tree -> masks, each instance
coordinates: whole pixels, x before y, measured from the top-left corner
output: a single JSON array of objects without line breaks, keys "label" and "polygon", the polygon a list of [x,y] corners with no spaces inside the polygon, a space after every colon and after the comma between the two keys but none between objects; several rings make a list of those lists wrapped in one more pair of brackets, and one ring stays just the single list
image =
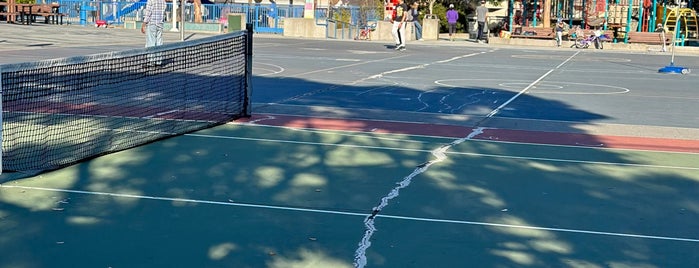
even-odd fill
[{"label": "tree", "polygon": [[194,22],[197,23],[201,23],[203,22],[202,13],[202,5],[201,0],[194,0],[194,13],[195,17]]}]

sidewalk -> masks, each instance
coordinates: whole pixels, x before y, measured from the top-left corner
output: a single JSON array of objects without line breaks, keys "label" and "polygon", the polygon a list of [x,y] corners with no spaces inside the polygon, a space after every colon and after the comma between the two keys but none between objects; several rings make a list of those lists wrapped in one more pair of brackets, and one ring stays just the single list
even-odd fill
[{"label": "sidewalk", "polygon": [[[0,63],[14,63],[49,59],[81,55],[85,55],[138,48],[143,48],[145,44],[145,36],[138,30],[126,30],[122,28],[96,28],[92,26],[64,25],[54,25],[38,23],[30,25],[0,23]],[[180,32],[163,32],[164,43],[180,41]],[[205,37],[212,34],[192,33],[185,34],[187,40]]]},{"label": "sidewalk", "polygon": [[[422,43],[424,42],[432,44],[447,43],[452,43],[460,45],[470,45],[513,48],[522,47],[543,49],[564,50],[568,49],[573,50],[578,50],[575,48],[571,48],[573,41],[563,41],[561,47],[557,47],[555,40],[528,39],[524,38],[508,38],[490,37],[487,44],[480,44],[473,39],[469,39],[469,34],[459,33],[455,35],[455,41],[449,41],[449,35],[443,32],[436,41],[409,41],[412,43]],[[668,46],[665,52],[661,52],[661,45],[632,44],[605,42],[603,50],[616,51],[623,51],[637,53],[666,54],[670,54],[672,48]],[[677,46],[674,52],[678,55],[694,55],[699,56],[699,47],[693,46]],[[584,50],[595,50],[593,47]]]}]

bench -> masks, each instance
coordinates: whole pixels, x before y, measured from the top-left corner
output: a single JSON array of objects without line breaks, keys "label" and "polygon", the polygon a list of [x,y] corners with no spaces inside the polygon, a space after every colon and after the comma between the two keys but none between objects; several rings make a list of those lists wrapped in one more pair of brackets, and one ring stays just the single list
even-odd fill
[{"label": "bench", "polygon": [[663,44],[667,45],[671,44],[672,40],[673,32],[666,32],[664,40],[663,41],[663,36],[661,32],[627,32],[628,38],[628,43],[633,43],[652,44],[661,45]]},{"label": "bench", "polygon": [[513,33],[510,37],[517,38],[524,38],[545,39],[553,39],[556,37],[554,32],[552,28],[532,27],[523,26],[515,28]]},{"label": "bench", "polygon": [[30,19],[35,21],[37,16],[41,16],[45,19],[44,23],[47,24],[50,22],[53,24],[63,24],[63,20],[64,14],[59,13],[59,5],[53,4],[50,5],[44,4],[37,5],[31,6],[31,10],[29,12]]}]

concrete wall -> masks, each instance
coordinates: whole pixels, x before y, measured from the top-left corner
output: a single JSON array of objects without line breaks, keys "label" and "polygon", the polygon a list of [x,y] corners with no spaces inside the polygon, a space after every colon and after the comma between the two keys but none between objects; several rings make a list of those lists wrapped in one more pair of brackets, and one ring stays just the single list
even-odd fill
[{"label": "concrete wall", "polygon": [[315,19],[295,18],[284,18],[284,25],[283,36],[295,37],[316,38],[326,38],[326,27],[321,25],[316,25]]},{"label": "concrete wall", "polygon": [[[283,35],[291,37],[316,38],[326,38],[326,26],[316,24],[314,19],[290,18],[285,18],[284,25]],[[391,33],[392,27],[392,23],[388,21],[378,21],[375,30],[371,34],[371,40],[386,41],[394,41]],[[439,24],[437,19],[425,19],[423,22],[423,39],[428,40],[437,40],[439,33]],[[330,23],[327,30],[328,38],[341,39],[353,39],[358,34],[355,28],[351,32],[346,28],[343,33],[342,29],[335,30],[335,25]],[[406,29],[407,40],[415,40],[414,25],[408,22]]]}]

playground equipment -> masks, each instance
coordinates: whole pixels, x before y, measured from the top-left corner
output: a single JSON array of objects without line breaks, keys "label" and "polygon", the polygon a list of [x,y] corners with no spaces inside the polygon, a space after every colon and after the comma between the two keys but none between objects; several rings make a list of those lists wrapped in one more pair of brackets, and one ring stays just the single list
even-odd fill
[{"label": "playground equipment", "polygon": [[[658,73],[679,74],[686,74],[690,73],[690,69],[684,67],[676,66],[674,64],[675,52],[675,48],[677,44],[677,42],[673,41],[672,44],[672,49],[670,65],[668,65],[659,69]],[[676,19],[675,22],[675,28],[679,28],[680,23],[680,19]],[[675,11],[679,11],[680,9],[675,7]],[[680,13],[676,13],[681,17],[677,18],[682,18]]]},{"label": "playground equipment", "polygon": [[660,24],[666,32],[674,33],[678,44],[683,45],[689,41],[699,42],[699,22],[697,11],[685,7],[690,6],[693,0],[552,0],[548,1],[540,0],[510,0],[510,7],[508,11],[511,26],[539,26],[542,22],[547,28],[548,22],[542,20],[542,4],[550,1],[551,6],[543,9],[550,8],[550,20],[561,19],[572,26],[577,25],[585,29],[614,29],[616,40],[629,41],[626,37],[628,32],[651,32],[661,30],[655,28]]},{"label": "playground equipment", "polygon": [[676,38],[679,37],[680,41],[690,40],[694,40],[699,39],[699,25],[697,17],[697,12],[692,9],[688,8],[676,8],[669,10],[662,25],[669,31],[676,32]]}]

